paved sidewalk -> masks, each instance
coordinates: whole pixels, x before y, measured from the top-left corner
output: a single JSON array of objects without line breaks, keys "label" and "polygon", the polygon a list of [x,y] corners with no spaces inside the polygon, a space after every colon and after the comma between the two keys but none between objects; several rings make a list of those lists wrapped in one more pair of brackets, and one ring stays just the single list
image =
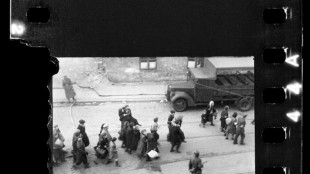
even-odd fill
[{"label": "paved sidewalk", "polygon": [[[76,96],[77,102],[117,102],[140,101],[164,101],[167,88],[167,83],[163,82],[161,83],[146,83],[110,84],[101,85],[95,88],[90,87],[77,84],[74,84],[73,87],[77,95]],[[62,103],[67,102],[65,95],[64,89],[61,87],[53,87],[53,103]]]}]

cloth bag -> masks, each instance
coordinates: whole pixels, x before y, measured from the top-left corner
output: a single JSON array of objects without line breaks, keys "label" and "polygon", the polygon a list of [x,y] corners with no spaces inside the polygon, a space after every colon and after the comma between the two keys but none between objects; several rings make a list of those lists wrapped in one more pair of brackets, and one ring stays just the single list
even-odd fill
[{"label": "cloth bag", "polygon": [[147,153],[150,158],[154,158],[159,157],[159,155],[155,150],[151,150],[151,151]]},{"label": "cloth bag", "polygon": [[64,143],[58,138],[55,142],[55,146],[58,147],[63,147],[64,145]]}]

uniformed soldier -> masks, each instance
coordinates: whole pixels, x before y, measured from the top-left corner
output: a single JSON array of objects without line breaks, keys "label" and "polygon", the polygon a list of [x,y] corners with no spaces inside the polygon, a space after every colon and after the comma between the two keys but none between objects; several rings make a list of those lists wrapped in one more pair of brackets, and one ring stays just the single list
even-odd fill
[{"label": "uniformed soldier", "polygon": [[191,158],[189,162],[189,171],[193,174],[201,174],[202,172],[202,170],[203,166],[202,161],[199,157],[199,151],[196,150],[194,153],[194,158]]}]

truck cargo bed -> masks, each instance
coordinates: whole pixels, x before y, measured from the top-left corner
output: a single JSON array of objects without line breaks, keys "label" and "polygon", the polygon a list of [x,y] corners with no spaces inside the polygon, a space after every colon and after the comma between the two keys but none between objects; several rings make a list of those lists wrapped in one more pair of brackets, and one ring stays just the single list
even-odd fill
[{"label": "truck cargo bed", "polygon": [[254,74],[248,73],[246,74],[235,74],[219,75],[217,76],[216,83],[218,86],[244,86],[242,85],[250,86],[254,85]]}]

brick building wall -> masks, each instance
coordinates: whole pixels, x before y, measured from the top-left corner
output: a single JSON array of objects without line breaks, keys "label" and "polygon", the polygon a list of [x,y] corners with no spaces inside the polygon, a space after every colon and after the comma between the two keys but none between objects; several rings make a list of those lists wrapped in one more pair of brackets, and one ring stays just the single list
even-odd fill
[{"label": "brick building wall", "polygon": [[117,83],[140,82],[168,81],[186,80],[187,61],[187,57],[156,57],[156,69],[152,70],[140,70],[140,57],[131,57],[129,58],[103,58],[103,64],[106,68],[107,73],[107,77],[110,82]]},{"label": "brick building wall", "polygon": [[60,68],[59,73],[54,76],[53,79],[54,87],[62,87],[62,80],[64,75],[68,76],[72,81],[77,82],[82,85],[89,86],[94,86],[100,83],[123,83],[146,82],[180,81],[186,80],[187,64],[187,57],[156,57],[156,69],[152,70],[140,70],[140,57],[123,57],[119,58],[115,57],[92,57],[84,58],[58,57]]}]

